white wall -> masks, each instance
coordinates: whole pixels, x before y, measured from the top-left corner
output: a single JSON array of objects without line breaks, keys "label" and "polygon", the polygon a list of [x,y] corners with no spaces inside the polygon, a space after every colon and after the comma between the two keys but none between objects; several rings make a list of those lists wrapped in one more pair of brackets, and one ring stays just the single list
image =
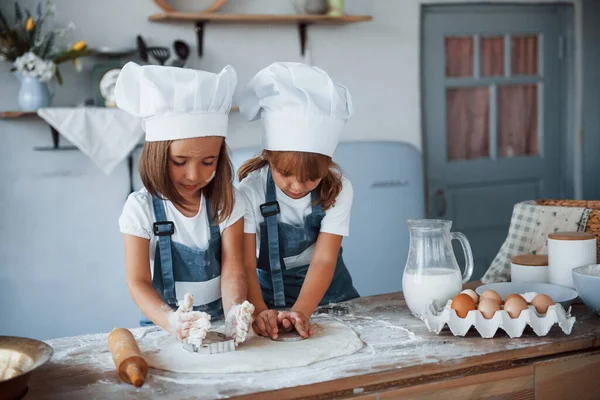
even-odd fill
[{"label": "white wall", "polygon": [[[48,128],[42,121],[32,120],[0,121],[0,322],[0,333],[43,338],[108,330],[114,326],[135,326],[139,314],[128,294],[124,280],[123,250],[117,220],[128,191],[127,167],[123,164],[107,178],[79,152],[33,152],[32,146],[51,143]],[[448,3],[452,1],[406,0],[346,0],[346,13],[373,15],[374,21],[342,26],[309,26],[310,54],[313,64],[323,68],[351,90],[358,112],[346,127],[343,140],[402,140],[421,149],[420,78],[420,8],[422,3]],[[91,47],[108,46],[135,46],[135,36],[140,32],[150,45],[170,45],[174,39],[185,39],[193,48],[189,67],[217,71],[229,63],[236,67],[240,84],[236,95],[255,72],[274,61],[301,61],[297,29],[292,25],[275,26],[207,25],[203,59],[196,58],[193,23],[150,23],[147,16],[160,11],[151,0],[103,1],[55,0],[60,22],[74,21],[78,27],[69,40],[86,39]],[[73,105],[91,96],[91,59],[86,59],[83,73],[75,74],[69,64],[61,67],[66,83],[57,89],[54,105]],[[292,0],[230,0],[222,12],[259,13],[293,13]],[[233,115],[228,142],[232,148],[259,144],[260,126],[241,121],[240,115]],[[16,109],[18,83],[5,62],[0,67],[0,110]],[[2,1],[0,9],[12,18],[12,2]],[[37,1],[27,0],[19,2],[34,9]],[[188,9],[199,2],[189,0],[171,3],[189,4]]]}]

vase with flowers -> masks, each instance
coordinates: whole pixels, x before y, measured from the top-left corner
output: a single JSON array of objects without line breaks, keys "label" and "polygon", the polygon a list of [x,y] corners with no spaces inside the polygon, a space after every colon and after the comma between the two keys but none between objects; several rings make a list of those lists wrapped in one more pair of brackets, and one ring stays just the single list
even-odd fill
[{"label": "vase with flowers", "polygon": [[11,71],[15,73],[21,84],[18,96],[19,107],[24,111],[34,111],[39,108],[49,106],[52,100],[52,94],[48,85],[55,77],[58,84],[62,85],[63,81],[58,65],[68,60],[72,62],[77,71],[81,70],[80,58],[92,53],[88,48],[85,41],[79,41],[72,45],[65,46],[62,42],[66,33],[75,28],[72,23],[65,27],[55,27],[53,21],[55,14],[55,6],[48,0],[44,5],[40,2],[37,7],[35,17],[28,9],[20,7],[19,2],[15,2],[14,20],[11,25],[0,11],[0,60],[12,63]]}]

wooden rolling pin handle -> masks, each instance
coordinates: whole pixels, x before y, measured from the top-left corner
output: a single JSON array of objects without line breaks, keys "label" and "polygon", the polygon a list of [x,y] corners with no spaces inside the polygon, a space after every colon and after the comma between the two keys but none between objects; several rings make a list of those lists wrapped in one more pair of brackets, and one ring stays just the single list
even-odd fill
[{"label": "wooden rolling pin handle", "polygon": [[129,363],[125,369],[125,373],[132,384],[136,387],[140,387],[144,384],[144,380],[145,376],[142,369],[140,365],[136,363]]},{"label": "wooden rolling pin handle", "polygon": [[142,355],[140,350],[133,336],[129,330],[121,328],[115,328],[108,336],[108,345],[119,376],[122,381],[132,384],[136,387],[141,387],[148,372],[148,366]]}]

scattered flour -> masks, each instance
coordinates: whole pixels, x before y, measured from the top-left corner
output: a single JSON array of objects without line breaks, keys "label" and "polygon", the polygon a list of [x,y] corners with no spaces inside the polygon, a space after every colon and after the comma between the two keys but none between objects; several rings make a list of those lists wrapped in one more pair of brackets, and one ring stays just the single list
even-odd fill
[{"label": "scattered flour", "polygon": [[[119,381],[106,342],[107,333],[77,337],[54,339],[48,342],[55,350],[50,374],[40,373],[32,375],[31,394],[34,398],[49,393],[76,393],[82,398],[114,398],[151,396],[159,392],[164,399],[194,398],[203,399],[227,398],[251,394],[260,397],[260,392],[289,388],[362,375],[414,367],[446,363],[472,356],[482,356],[493,352],[515,350],[521,348],[546,345],[552,341],[543,337],[523,337],[518,340],[512,340],[502,336],[492,341],[481,338],[475,333],[467,338],[455,338],[447,329],[438,335],[428,332],[424,324],[404,310],[405,305],[396,293],[372,299],[364,298],[350,303],[352,314],[336,317],[325,315],[312,317],[312,321],[319,325],[325,320],[335,320],[352,327],[366,345],[351,355],[316,362],[307,367],[278,369],[275,380],[273,371],[251,372],[232,374],[217,373],[183,374],[151,368],[143,388],[138,389]],[[153,326],[131,329],[143,352],[156,350],[155,343],[159,336],[167,334],[160,328]],[[254,336],[250,333],[247,341],[230,354],[240,354]],[[56,374],[56,368],[62,368],[64,379],[54,380],[48,378]],[[212,330],[223,329],[223,320],[212,321]],[[66,379],[71,370],[79,379]],[[275,342],[265,339],[270,345]]]}]

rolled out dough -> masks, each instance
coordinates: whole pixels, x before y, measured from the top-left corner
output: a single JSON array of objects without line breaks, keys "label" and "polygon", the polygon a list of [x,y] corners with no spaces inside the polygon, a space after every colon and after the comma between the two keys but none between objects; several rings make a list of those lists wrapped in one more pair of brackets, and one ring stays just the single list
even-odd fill
[{"label": "rolled out dough", "polygon": [[155,332],[144,337],[139,343],[144,356],[150,367],[163,370],[184,373],[233,373],[256,372],[305,366],[321,361],[337,357],[353,354],[363,347],[363,342],[351,328],[340,322],[330,319],[321,319],[312,326],[313,336],[305,340],[293,342],[281,342],[258,336],[250,332],[245,343],[241,344],[235,351],[208,355],[187,352],[176,339],[162,331]]}]

